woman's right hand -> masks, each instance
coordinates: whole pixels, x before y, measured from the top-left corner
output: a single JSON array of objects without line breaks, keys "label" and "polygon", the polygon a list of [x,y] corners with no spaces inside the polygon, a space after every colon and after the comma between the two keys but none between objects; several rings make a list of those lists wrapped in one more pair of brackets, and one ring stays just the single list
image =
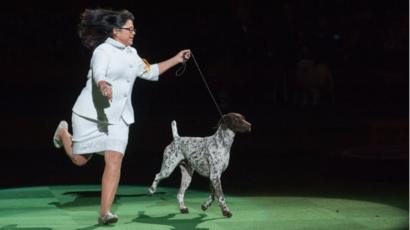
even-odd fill
[{"label": "woman's right hand", "polygon": [[179,63],[183,63],[189,60],[191,56],[191,51],[188,49],[184,49],[186,50],[182,50],[174,57],[177,58],[177,62]]},{"label": "woman's right hand", "polygon": [[111,102],[112,100],[112,88],[110,84],[105,81],[99,81],[98,84],[101,94],[105,97]]}]

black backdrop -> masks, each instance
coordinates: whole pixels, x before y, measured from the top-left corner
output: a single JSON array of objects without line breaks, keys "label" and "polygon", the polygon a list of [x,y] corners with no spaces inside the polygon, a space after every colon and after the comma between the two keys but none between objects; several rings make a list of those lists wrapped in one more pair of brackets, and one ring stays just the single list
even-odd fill
[{"label": "black backdrop", "polygon": [[[78,168],[71,164],[61,151],[53,148],[51,140],[55,127],[62,118],[70,121],[72,107],[84,84],[91,54],[80,44],[76,31],[80,13],[86,8],[127,9],[134,13],[137,32],[133,45],[143,57],[154,63],[170,57],[183,48],[191,48],[223,112],[240,112],[254,125],[251,133],[237,135],[233,146],[230,165],[223,179],[227,187],[270,188],[283,184],[342,182],[381,182],[408,183],[408,177],[408,1],[350,1],[334,0],[257,2],[253,1],[205,1],[175,2],[123,1],[93,1],[46,3],[17,1],[1,8],[0,20],[2,33],[0,41],[2,73],[0,89],[1,94],[2,148],[1,187],[78,183],[99,183],[103,165],[102,157],[96,157],[86,167]],[[171,140],[170,122],[177,119],[180,136],[205,136],[213,134],[219,115],[194,64],[191,60],[183,77],[175,77],[175,67],[162,76],[160,82],[136,81],[133,95],[136,123],[131,126],[129,144],[124,161],[121,183],[148,185],[160,167],[162,150]],[[328,68],[334,87],[323,93],[315,105],[309,97],[304,102],[297,73],[303,57]],[[179,173],[175,173],[163,184],[177,186]],[[192,186],[204,187],[207,181],[198,177]]]}]

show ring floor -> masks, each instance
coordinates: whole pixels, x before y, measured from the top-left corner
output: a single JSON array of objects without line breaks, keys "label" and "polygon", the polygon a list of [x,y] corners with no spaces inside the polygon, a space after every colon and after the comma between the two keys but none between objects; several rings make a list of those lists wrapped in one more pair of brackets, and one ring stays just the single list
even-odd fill
[{"label": "show ring floor", "polygon": [[226,218],[222,216],[219,206],[215,203],[205,212],[199,207],[209,194],[204,191],[188,190],[185,196],[186,204],[189,209],[189,214],[180,214],[176,198],[177,189],[173,188],[159,187],[157,193],[153,196],[147,196],[147,187],[120,185],[117,198],[112,211],[120,216],[117,224],[108,227],[96,225],[99,207],[100,185],[74,185],[66,186],[28,187],[0,190],[0,229],[44,230],[59,229],[78,229],[87,230],[108,228],[115,229],[171,230],[176,229],[202,230],[256,229],[276,229],[285,230],[289,229],[334,230],[386,229],[403,230],[409,228],[409,213],[407,204],[393,205],[405,201],[405,197],[397,198],[392,202],[387,202],[393,198],[365,199],[361,196],[355,197],[331,197],[282,195],[235,195],[225,194],[227,202],[233,214],[232,218]]}]

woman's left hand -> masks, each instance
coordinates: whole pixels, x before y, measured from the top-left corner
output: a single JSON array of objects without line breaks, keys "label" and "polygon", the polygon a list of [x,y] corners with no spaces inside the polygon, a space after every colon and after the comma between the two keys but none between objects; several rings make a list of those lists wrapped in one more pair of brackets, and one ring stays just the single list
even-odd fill
[{"label": "woman's left hand", "polygon": [[111,103],[112,101],[112,88],[110,84],[105,81],[101,80],[103,81],[99,81],[98,83],[99,89],[100,87],[100,91],[102,95],[102,96],[106,97]]},{"label": "woman's left hand", "polygon": [[176,56],[178,63],[183,63],[187,61],[191,56],[191,51],[188,49],[184,50],[183,50],[179,52]]}]

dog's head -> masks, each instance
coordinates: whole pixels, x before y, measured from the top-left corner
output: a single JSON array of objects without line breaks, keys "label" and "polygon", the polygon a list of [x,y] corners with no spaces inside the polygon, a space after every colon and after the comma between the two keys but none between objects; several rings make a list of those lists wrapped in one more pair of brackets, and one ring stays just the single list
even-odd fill
[{"label": "dog's head", "polygon": [[224,115],[222,117],[219,123],[222,129],[227,129],[227,128],[233,131],[234,132],[241,132],[239,133],[250,132],[251,130],[251,123],[250,123],[246,121],[244,116],[238,113],[229,113]]}]

